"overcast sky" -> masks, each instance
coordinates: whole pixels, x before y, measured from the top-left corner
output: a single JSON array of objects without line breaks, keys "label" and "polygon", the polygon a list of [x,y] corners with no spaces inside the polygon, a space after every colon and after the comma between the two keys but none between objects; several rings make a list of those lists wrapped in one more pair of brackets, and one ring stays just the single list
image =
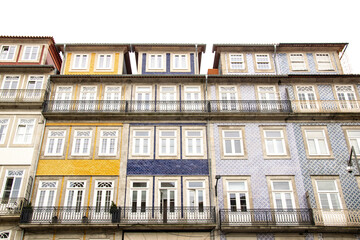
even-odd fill
[{"label": "overcast sky", "polygon": [[360,61],[357,56],[360,52],[360,31],[358,25],[360,21],[359,0],[305,0],[295,1],[287,0],[209,1],[183,0],[179,1],[161,0],[139,0],[119,1],[107,0],[100,1],[66,0],[56,1],[46,0],[9,0],[1,2],[0,27],[1,35],[28,35],[53,36],[57,43],[207,43],[207,49],[202,66],[202,73],[206,73],[208,68],[212,68],[213,54],[211,53],[212,43],[247,43],[326,42],[349,42],[346,52],[352,68],[352,73],[360,73]]}]

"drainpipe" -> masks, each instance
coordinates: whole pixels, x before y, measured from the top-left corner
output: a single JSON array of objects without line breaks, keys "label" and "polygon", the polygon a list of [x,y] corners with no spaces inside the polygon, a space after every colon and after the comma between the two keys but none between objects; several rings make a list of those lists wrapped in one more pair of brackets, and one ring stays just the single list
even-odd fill
[{"label": "drainpipe", "polygon": [[200,74],[198,71],[198,55],[197,57],[198,53],[197,55],[198,49],[197,44],[195,44],[195,54],[194,59],[195,63],[194,61],[195,68],[195,72],[198,74]]},{"label": "drainpipe", "polygon": [[277,46],[278,45],[274,44],[274,62],[275,74],[277,75],[278,74],[277,65],[277,60],[276,62],[277,58]]},{"label": "drainpipe", "polygon": [[343,51],[342,50],[342,55],[341,55],[339,60],[341,60],[344,55],[346,50],[348,46],[348,44],[346,44],[346,45]]},{"label": "drainpipe", "polygon": [[61,74],[65,73],[64,72],[64,68],[66,64],[66,44],[64,44],[64,60],[61,67]]}]

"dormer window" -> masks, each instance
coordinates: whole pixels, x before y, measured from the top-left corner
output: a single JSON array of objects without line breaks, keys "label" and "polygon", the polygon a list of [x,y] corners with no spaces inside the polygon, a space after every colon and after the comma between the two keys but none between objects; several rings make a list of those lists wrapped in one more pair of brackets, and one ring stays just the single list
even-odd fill
[{"label": "dormer window", "polygon": [[187,69],[187,55],[185,54],[174,54],[173,59],[173,68],[176,69]]},{"label": "dormer window", "polygon": [[301,53],[293,53],[289,55],[291,56],[290,57],[291,67],[293,71],[300,71],[307,70],[306,67],[305,59],[303,54]]},{"label": "dormer window", "polygon": [[88,55],[86,54],[77,54],[74,56],[73,69],[86,69],[87,67]]},{"label": "dormer window", "polygon": [[163,55],[161,54],[150,54],[149,57],[149,69],[163,69]]},{"label": "dormer window", "polygon": [[98,57],[98,61],[97,68],[100,69],[111,69],[112,55],[110,54],[100,54]]},{"label": "dormer window", "polygon": [[22,60],[36,60],[38,58],[39,46],[26,46],[24,50]]},{"label": "dormer window", "polygon": [[257,69],[260,70],[269,70],[271,69],[270,60],[269,54],[255,54],[256,64]]},{"label": "dormer window", "polygon": [[233,69],[241,69],[241,70],[245,69],[244,58],[243,54],[230,54],[230,68]]},{"label": "dormer window", "polygon": [[2,46],[0,54],[0,60],[13,60],[15,53],[15,51],[16,47],[14,46]]},{"label": "dormer window", "polygon": [[326,53],[317,53],[316,56],[316,60],[318,68],[319,71],[323,71],[334,70],[333,66],[331,61],[330,54]]}]

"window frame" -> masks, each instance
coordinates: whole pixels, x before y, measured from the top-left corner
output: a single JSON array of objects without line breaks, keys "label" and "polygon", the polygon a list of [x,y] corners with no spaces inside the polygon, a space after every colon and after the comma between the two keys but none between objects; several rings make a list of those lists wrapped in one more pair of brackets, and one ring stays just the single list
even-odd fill
[{"label": "window frame", "polygon": [[[113,54],[109,53],[99,53],[99,55],[98,53],[96,57],[97,59],[96,70],[111,70],[113,67]],[[104,65],[102,68],[100,65],[100,60],[101,56],[104,56]],[[105,59],[109,56],[110,56],[109,65],[109,67],[106,67],[106,65],[107,59]]]},{"label": "window frame", "polygon": [[[152,140],[153,136],[152,132],[154,132],[150,129],[133,128],[131,134],[131,156],[134,157],[151,157],[152,151]],[[141,150],[144,146],[143,140],[141,139],[147,139],[148,141],[148,151],[146,152],[143,151],[144,149]],[[140,139],[139,149],[139,153],[136,153],[135,150],[136,145],[135,143],[135,139],[138,138]],[[135,136],[136,134],[136,132],[148,132],[148,136]]]},{"label": "window frame", "polygon": [[[273,72],[274,70],[272,56],[268,53],[254,53],[253,57],[254,61],[254,67],[256,72]],[[270,66],[266,69],[262,69],[257,66],[259,66],[258,63],[266,63],[266,61],[258,61],[258,56],[260,56],[261,55],[266,55],[268,58],[268,66]]]},{"label": "window frame", "polygon": [[[235,159],[233,158],[240,159],[246,159],[247,157],[246,149],[245,132],[245,127],[243,126],[220,126],[219,129],[219,134],[221,141],[220,147],[221,149],[221,158],[224,159]],[[232,132],[230,131],[235,131],[240,133],[240,137],[238,138],[231,138],[231,141],[235,139],[240,139],[241,149],[242,147],[242,152],[238,154],[234,153],[233,154],[229,154],[225,152],[225,139],[227,139],[224,134],[226,132]]]},{"label": "window frame", "polygon": [[8,142],[7,140],[9,128],[9,126],[11,123],[11,119],[9,118],[0,118],[0,130],[1,128],[1,127],[5,125],[4,129],[3,127],[3,131],[4,132],[0,133],[0,145],[6,145],[7,141]]},{"label": "window frame", "polygon": [[[16,200],[21,196],[21,192],[24,180],[25,170],[26,169],[7,169],[4,177],[0,195],[2,200],[9,199],[7,200],[13,199],[11,196],[13,192],[14,188],[15,181],[13,181],[9,195],[9,198],[4,198],[4,194],[6,186],[7,180],[10,177],[14,178],[13,179],[17,178],[21,178],[16,199]],[[19,172],[20,173],[21,171],[21,175],[17,174],[18,175],[11,175],[10,176],[9,171]]]},{"label": "window frame", "polygon": [[[305,72],[309,71],[308,63],[307,58],[307,57],[306,53],[298,52],[291,52],[293,53],[288,53],[288,59],[290,71],[297,72]],[[302,62],[304,67],[305,68],[301,69],[294,68],[294,63],[299,63]],[[292,59],[292,55],[301,55],[302,57],[302,61],[298,60],[294,60]]]},{"label": "window frame", "polygon": [[[264,159],[290,159],[290,151],[288,139],[287,137],[286,126],[267,126],[263,125],[265,126],[260,126],[260,129],[262,141],[263,155]],[[266,137],[266,131],[280,131],[282,136],[278,139],[281,139],[284,152],[283,154],[279,154],[275,153],[276,154],[270,154],[268,151],[267,139],[276,139],[274,138],[270,138]]]},{"label": "window frame", "polygon": [[[251,195],[252,197],[251,188],[251,180],[250,176],[226,176],[222,177],[222,184],[224,191],[223,190],[224,207],[229,210],[231,211],[230,195],[228,195],[232,192],[245,193],[246,199],[246,204],[247,210],[249,210],[253,208],[253,204],[250,198]],[[244,182],[245,184],[245,190],[236,191],[234,190],[230,190],[229,187],[229,183],[232,182]],[[236,212],[233,213],[237,214]],[[239,211],[238,208],[237,211]]]},{"label": "window frame", "polygon": [[[314,54],[314,58],[317,70],[317,71],[322,72],[336,71],[335,70],[335,65],[334,63],[330,52],[317,52],[315,53]],[[318,60],[318,55],[325,55],[327,54],[329,58],[329,66],[331,66],[331,68],[326,68],[320,67],[319,61],[320,63],[319,58]]]},{"label": "window frame", "polygon": [[[229,69],[234,71],[238,71],[245,70],[245,57],[243,53],[229,53]],[[241,56],[242,60],[243,61],[233,61],[232,58],[237,55],[237,56]],[[232,65],[234,63],[240,63],[240,65],[243,65],[239,68],[233,68]]]},{"label": "window frame", "polygon": [[[89,54],[86,54],[76,53],[72,55],[72,61],[71,68],[72,66],[71,70],[86,70],[88,69],[89,59]],[[79,61],[79,67],[76,67],[76,58],[77,56],[81,56],[81,59]],[[86,56],[86,60],[84,65],[86,66],[82,67],[80,66],[84,64],[82,64],[84,60],[83,61],[84,56]]]},{"label": "window frame", "polygon": [[[132,210],[132,212],[138,212],[138,209],[141,212],[146,212],[147,208],[150,207],[150,198],[149,200],[150,194],[150,185],[149,180],[145,179],[131,179],[129,182],[129,195],[130,193],[129,201],[128,207],[129,205]],[[144,191],[146,195],[145,198],[145,206],[141,206],[141,195],[140,198],[140,203],[136,198],[136,211],[134,211],[134,209],[133,202],[134,204],[133,193],[135,190],[137,193],[137,199],[139,197],[138,193]],[[144,183],[147,185],[144,187],[134,187],[134,183]],[[140,207],[140,210],[138,206],[138,205],[139,202]]]},{"label": "window frame", "polygon": [[[19,118],[17,122],[16,129],[15,133],[14,134],[13,144],[18,145],[30,145],[33,143],[34,139],[34,133],[37,125],[36,124],[36,119],[34,118]],[[25,139],[26,132],[28,125],[28,123],[21,123],[22,120],[27,121],[32,121],[32,131],[28,141],[27,142],[21,141],[18,140],[19,136],[19,127],[25,125],[25,129],[24,136]]]},{"label": "window frame", "polygon": [[[40,180],[39,183],[36,195],[35,202],[35,206],[37,207],[39,206],[40,194],[41,191],[53,190],[54,192],[53,198],[51,206],[46,206],[44,205],[40,207],[54,207],[56,202],[56,198],[58,187],[58,181],[56,180]],[[55,187],[42,187],[42,183],[44,183],[45,182],[55,182]]]},{"label": "window frame", "polygon": [[[186,182],[186,202],[188,207],[192,207],[190,203],[190,193],[191,191],[195,191],[195,193],[194,197],[195,203],[194,208],[198,210],[199,212],[203,212],[204,207],[208,206],[207,205],[206,186],[205,180],[201,179],[187,179]],[[190,183],[194,183],[194,182],[198,183],[202,183],[202,186],[200,187],[189,187]],[[199,201],[199,191],[202,191],[202,197],[203,199],[202,204],[203,202],[202,206],[200,206]]]},{"label": "window frame", "polygon": [[[204,130],[202,129],[195,129],[185,128],[187,129],[183,129],[184,133],[184,140],[185,144],[184,151],[185,154],[183,155],[186,157],[192,158],[197,157],[203,157],[205,156],[206,148],[204,141]],[[200,138],[200,148],[201,152],[199,153],[189,153],[188,144],[189,139],[196,139],[199,138]],[[195,137],[188,136],[188,132],[200,132],[200,136],[198,137],[197,136]]]},{"label": "window frame", "polygon": [[[66,129],[52,129],[48,131],[45,148],[44,151],[44,156],[63,156],[64,154],[64,149],[66,138],[67,133]],[[63,139],[61,144],[61,148],[59,153],[56,153],[56,150],[55,151],[55,153],[49,153],[50,138],[51,139],[53,138],[57,140],[55,141],[54,142],[54,150],[55,149],[57,149],[57,147],[55,147],[56,146],[58,145],[58,141],[59,139]],[[64,136],[62,137],[51,137],[51,133],[57,131],[61,132],[60,131],[64,133]]]},{"label": "window frame", "polygon": [[[172,53],[171,60],[172,60],[171,67],[172,65],[172,70],[188,70],[189,68],[189,54],[187,53]],[[185,66],[182,66],[176,67],[176,59],[175,61],[176,56],[180,56],[180,65],[182,65],[181,63],[182,61],[181,56],[185,56]]]},{"label": "window frame", "polygon": [[[352,146],[349,135],[348,131],[358,131],[360,134],[360,126],[342,126],[342,127],[346,141],[349,151],[350,154],[351,146]],[[357,150],[355,146],[354,148],[355,148],[356,157],[357,155],[360,160],[360,136],[357,141],[358,143],[358,147],[359,151],[357,153],[356,150]]]},{"label": "window frame", "polygon": [[[37,61],[39,59],[41,47],[40,45],[25,45],[22,50],[22,55],[21,60],[24,61]],[[36,56],[33,60],[31,57],[33,53],[34,55],[33,50],[36,46],[38,48],[36,54]],[[29,58],[27,59],[25,58],[26,50],[27,48],[31,48],[29,55]]]},{"label": "window frame", "polygon": [[[332,159],[334,158],[333,154],[330,140],[326,126],[303,126],[301,127],[302,131],[303,140],[307,158],[310,159]],[[323,133],[323,139],[325,139],[325,141],[327,149],[327,154],[311,154],[310,153],[309,145],[308,144],[307,131],[322,131]],[[318,153],[318,151],[321,149],[318,149],[317,152]]]},{"label": "window frame", "polygon": [[[72,138],[72,145],[71,156],[90,156],[92,144],[92,140],[93,136],[92,137],[93,131],[92,129],[75,129]],[[85,131],[89,132],[89,137],[76,136],[78,135],[76,134],[79,132],[85,132]],[[87,151],[88,152],[84,153],[84,143],[85,139],[89,139],[88,144]],[[77,139],[80,139],[79,152],[80,153],[77,153],[75,152]]]},{"label": "window frame", "polygon": [[1,45],[0,52],[0,56],[1,56],[3,52],[3,48],[5,47],[9,47],[9,49],[10,50],[11,47],[14,47],[14,51],[13,56],[10,60],[8,57],[9,55],[9,51],[8,52],[6,58],[2,59],[0,57],[0,61],[4,62],[8,62],[15,61],[16,58],[15,58],[17,54],[17,45]]},{"label": "window frame", "polygon": [[[108,156],[113,157],[118,155],[118,146],[119,130],[117,129],[102,129],[100,130],[99,145],[98,156]],[[103,134],[104,132],[108,132],[110,131],[114,131],[116,132],[116,136],[109,136],[111,137],[105,136],[104,138]],[[114,153],[107,152],[110,150],[110,146],[111,139],[115,139],[114,148]],[[107,139],[106,144],[108,144],[110,145],[106,146],[106,153],[102,152],[103,148],[103,139]]]},{"label": "window frame", "polygon": [[[178,140],[178,130],[176,129],[165,129],[161,128],[163,129],[159,129],[158,134],[158,143],[159,141],[158,148],[158,156],[161,157],[169,156],[172,157],[177,157],[178,155],[178,146],[177,146],[179,141]],[[168,149],[170,145],[169,145],[171,141],[168,141],[172,139],[174,140],[174,153],[167,152],[163,153],[162,150],[162,140],[164,140],[166,141],[165,148]],[[161,135],[162,133],[163,132],[173,132],[175,136],[171,137],[165,137]]]},{"label": "window frame", "polygon": [[340,210],[345,209],[346,209],[346,204],[344,198],[344,197],[341,186],[340,180],[338,175],[334,176],[313,176],[311,177],[313,189],[314,189],[314,194],[316,202],[316,205],[318,209],[328,211],[332,211],[329,209],[322,209],[319,194],[317,181],[333,181],[335,184],[337,191],[337,192],[339,199],[338,198],[340,205]]},{"label": "window frame", "polygon": [[[147,62],[146,60],[147,70],[150,71],[162,71],[166,69],[166,54],[162,53],[147,53]],[[157,67],[156,64],[158,63],[158,59],[161,55],[161,62],[160,60],[161,66]],[[154,67],[152,67],[152,56],[155,56],[155,60]]]},{"label": "window frame", "polygon": [[[295,176],[283,176],[280,175],[276,176],[268,176],[266,177],[268,186],[268,190],[269,194],[271,208],[276,208],[275,205],[275,199],[274,192],[291,192],[292,196],[292,199],[293,209],[298,209],[299,207],[299,202],[296,185],[295,178]],[[289,182],[290,190],[274,190],[273,186],[273,182]],[[281,209],[285,209],[287,208],[283,208]]]}]

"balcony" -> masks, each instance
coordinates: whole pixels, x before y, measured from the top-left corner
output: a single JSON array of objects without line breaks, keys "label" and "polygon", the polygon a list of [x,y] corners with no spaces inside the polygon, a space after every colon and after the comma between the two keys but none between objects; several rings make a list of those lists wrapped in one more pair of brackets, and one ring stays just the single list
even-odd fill
[{"label": "balcony", "polygon": [[360,210],[348,210],[350,209],[335,210],[313,209],[313,212],[315,225],[326,226],[351,226],[360,227]]},{"label": "balcony", "polygon": [[0,101],[1,103],[28,102],[42,102],[44,98],[46,91],[47,90],[39,89],[0,89]]},{"label": "balcony", "polygon": [[124,227],[136,225],[149,225],[153,224],[170,225],[209,225],[213,226],[215,223],[215,207],[209,207],[196,208],[192,207],[182,207],[162,208],[158,207],[134,208],[130,207],[111,209],[108,207],[32,207],[28,208],[24,208],[21,214],[20,223],[28,225],[42,225],[46,224],[53,225],[86,225],[111,224],[120,225]]},{"label": "balcony", "polygon": [[90,112],[111,113],[227,113],[280,113],[285,112],[287,113],[292,111],[291,102],[287,100],[222,100],[206,101],[202,100],[196,101],[148,101],[126,100],[55,100],[53,101],[45,101],[44,113],[52,113],[50,112],[58,113]]},{"label": "balcony", "polygon": [[292,106],[293,112],[301,112],[328,113],[337,113],[356,112],[360,112],[360,101],[352,100],[354,101],[346,100],[322,100],[302,101],[297,100],[291,102]]},{"label": "balcony", "polygon": [[1,200],[0,198],[0,218],[4,216],[15,216],[19,217],[23,207],[27,202],[27,200],[23,198],[5,198],[7,199],[2,198]]},{"label": "balcony", "polygon": [[268,227],[274,229],[278,228],[283,230],[284,227],[289,228],[309,227],[309,226],[313,225],[313,218],[311,209],[293,209],[289,210],[281,209],[249,209],[246,211],[239,211],[237,210],[233,211],[230,209],[220,209],[220,223],[223,230],[228,230],[235,229],[235,231],[249,230],[251,228],[261,228]]}]

